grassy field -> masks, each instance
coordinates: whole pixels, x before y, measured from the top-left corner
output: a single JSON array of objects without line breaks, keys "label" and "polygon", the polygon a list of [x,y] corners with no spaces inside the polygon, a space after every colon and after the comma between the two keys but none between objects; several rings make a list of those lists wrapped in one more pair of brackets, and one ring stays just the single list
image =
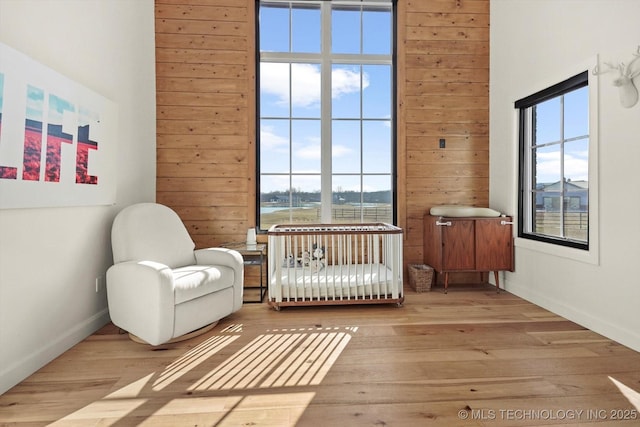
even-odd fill
[{"label": "grassy field", "polygon": [[[388,223],[392,222],[391,205],[380,205],[376,207],[363,207],[363,217],[361,222],[361,208],[350,205],[332,205],[332,223],[386,222]],[[294,223],[311,224],[320,223],[320,208],[299,208],[291,210]],[[275,224],[287,224],[291,222],[289,210],[283,210],[262,214],[261,221],[261,228],[266,229]]]}]

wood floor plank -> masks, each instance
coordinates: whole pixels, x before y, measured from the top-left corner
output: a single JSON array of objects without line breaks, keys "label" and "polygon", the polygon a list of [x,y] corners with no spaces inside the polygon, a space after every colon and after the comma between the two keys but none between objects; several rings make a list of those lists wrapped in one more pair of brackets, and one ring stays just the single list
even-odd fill
[{"label": "wood floor plank", "polygon": [[[276,312],[265,304],[245,304],[242,310],[221,321],[212,331],[187,341],[152,347],[133,342],[114,325],[108,324],[0,397],[0,426],[227,426],[250,425],[262,426],[377,425],[400,426],[595,426],[640,425],[640,409],[633,405],[640,395],[640,354],[504,291],[499,294],[487,287],[463,286],[444,294],[438,290],[419,294],[407,289],[404,306],[289,307]],[[632,396],[626,397],[614,380],[630,388]],[[613,420],[616,414],[627,418]]]}]

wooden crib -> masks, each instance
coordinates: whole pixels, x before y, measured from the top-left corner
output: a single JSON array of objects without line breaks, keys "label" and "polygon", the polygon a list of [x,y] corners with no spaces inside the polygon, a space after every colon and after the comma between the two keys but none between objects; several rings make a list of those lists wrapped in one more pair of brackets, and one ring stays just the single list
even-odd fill
[{"label": "wooden crib", "polygon": [[268,232],[268,303],[278,311],[282,306],[307,305],[362,304],[394,303],[401,305],[403,301],[403,278],[402,229],[385,223],[358,224],[288,225],[273,225]]}]

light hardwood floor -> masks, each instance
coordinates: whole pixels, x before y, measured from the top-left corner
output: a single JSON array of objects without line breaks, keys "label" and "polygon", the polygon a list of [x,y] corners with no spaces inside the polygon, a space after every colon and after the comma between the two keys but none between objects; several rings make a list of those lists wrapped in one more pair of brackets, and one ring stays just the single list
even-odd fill
[{"label": "light hardwood floor", "polygon": [[495,294],[493,288],[452,286],[446,296],[440,288],[419,295],[407,288],[405,306],[354,306],[287,308],[277,313],[264,304],[248,304],[202,337],[154,349],[131,341],[109,324],[0,397],[0,425],[35,426],[47,425],[64,426],[400,426],[493,426],[592,425],[597,426],[640,425],[640,354],[508,293]]}]

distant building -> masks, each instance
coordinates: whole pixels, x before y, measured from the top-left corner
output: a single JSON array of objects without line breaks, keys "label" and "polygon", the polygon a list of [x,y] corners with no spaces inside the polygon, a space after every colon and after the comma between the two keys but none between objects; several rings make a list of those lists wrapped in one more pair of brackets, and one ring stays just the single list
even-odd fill
[{"label": "distant building", "polygon": [[287,195],[272,195],[270,199],[269,198],[269,203],[275,203],[288,205],[289,201],[289,196]]},{"label": "distant building", "polygon": [[[584,180],[579,180],[575,181],[569,180],[564,181],[564,195],[565,211],[580,212],[586,212],[588,209],[588,181]],[[561,181],[552,183],[539,183],[536,187],[536,209],[540,211],[555,212],[560,211]]]}]

